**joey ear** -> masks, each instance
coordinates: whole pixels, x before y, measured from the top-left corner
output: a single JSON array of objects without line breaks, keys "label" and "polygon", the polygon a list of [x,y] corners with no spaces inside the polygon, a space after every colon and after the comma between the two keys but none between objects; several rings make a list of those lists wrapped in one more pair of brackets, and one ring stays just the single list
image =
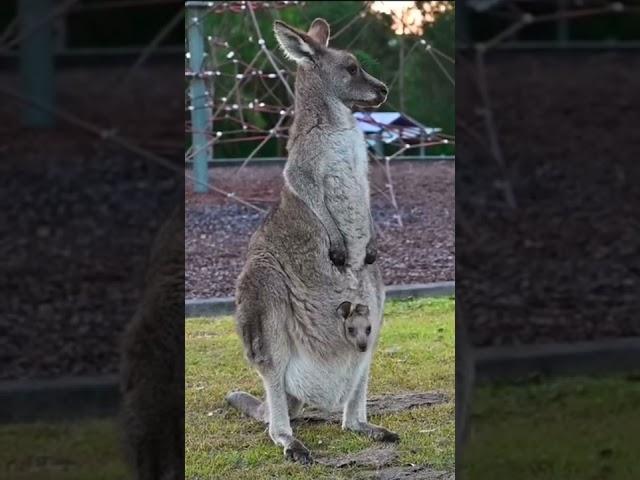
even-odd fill
[{"label": "joey ear", "polygon": [[321,46],[327,47],[329,42],[330,34],[330,27],[326,20],[322,18],[316,18],[312,23],[307,33],[312,38],[318,42]]},{"label": "joey ear", "polygon": [[314,39],[307,34],[299,31],[280,21],[274,21],[274,31],[277,41],[287,57],[299,64],[303,63],[312,59],[319,51],[321,47]]},{"label": "joey ear", "polygon": [[342,303],[339,305],[338,310],[342,316],[345,320],[349,317],[352,312],[353,308],[353,304],[350,302],[346,301]]},{"label": "joey ear", "polygon": [[365,316],[369,314],[369,307],[365,305],[361,304],[359,304],[354,308],[357,314]]}]

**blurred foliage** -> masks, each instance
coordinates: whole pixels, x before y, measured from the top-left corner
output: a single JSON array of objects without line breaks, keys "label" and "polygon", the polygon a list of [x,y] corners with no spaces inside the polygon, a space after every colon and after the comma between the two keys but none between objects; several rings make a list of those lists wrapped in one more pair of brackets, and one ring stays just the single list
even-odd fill
[{"label": "blurred foliage", "polygon": [[[579,16],[567,19],[569,40],[586,41],[640,41],[640,17],[637,13],[628,11],[620,13],[605,11],[596,15]],[[529,1],[520,3],[517,8],[508,8],[505,2],[493,9],[483,12],[468,11],[469,32],[475,41],[484,41],[493,37],[503,31],[514,23],[521,12],[527,12],[537,16],[552,16],[557,13],[558,2]],[[515,34],[512,40],[525,41],[558,41],[558,23],[554,21],[538,23],[533,23]],[[582,2],[570,2],[569,10],[582,10],[598,8],[616,3],[610,0],[582,0]],[[639,3],[635,2],[619,2],[625,4]]]},{"label": "blurred foliage", "polygon": [[[450,57],[454,57],[455,10],[442,14],[433,24],[427,25],[422,36],[396,36],[391,29],[391,16],[372,12],[361,1],[312,1],[300,6],[255,11],[256,18],[267,46],[287,67],[293,70],[293,65],[283,57],[277,46],[272,29],[273,21],[279,19],[305,32],[314,18],[322,17],[330,23],[333,35],[339,34],[330,44],[334,48],[350,50],[358,57],[367,71],[390,85],[390,96],[382,111],[400,111],[399,74],[404,76],[405,113],[428,126],[442,128],[443,132],[453,134],[455,130],[455,89],[422,44],[415,45],[422,38]],[[236,80],[235,75],[243,73],[244,66],[232,62],[234,57],[248,63],[259,51],[254,25],[248,13],[225,12],[206,16],[205,34],[228,42],[230,48],[216,47],[213,65],[224,74],[215,78],[215,88],[224,93],[216,93],[216,99],[230,92]],[[247,104],[269,92],[259,80],[249,79],[229,103]],[[215,157],[240,157],[248,155],[258,142],[234,142],[215,146]],[[285,105],[292,104],[285,89],[277,79],[264,79],[274,93],[263,101],[267,104],[277,104],[274,95]],[[274,125],[279,115],[244,110],[243,114],[253,123],[263,126]],[[260,152],[260,156],[285,155],[284,141],[271,140]],[[238,123],[227,120],[216,124],[213,129],[225,132],[238,129]],[[261,56],[254,66],[266,73],[275,71],[265,57]],[[453,145],[427,149],[428,154],[451,153]],[[450,62],[439,59],[453,78],[455,70]],[[401,47],[405,52],[405,64],[403,73],[399,68]]]}]

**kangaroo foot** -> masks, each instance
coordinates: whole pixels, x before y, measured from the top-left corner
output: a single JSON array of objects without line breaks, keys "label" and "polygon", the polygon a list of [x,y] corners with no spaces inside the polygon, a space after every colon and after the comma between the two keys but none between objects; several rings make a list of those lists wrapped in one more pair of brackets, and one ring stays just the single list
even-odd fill
[{"label": "kangaroo foot", "polygon": [[344,428],[352,431],[366,435],[376,441],[385,442],[397,442],[401,439],[398,434],[387,429],[376,425],[364,422],[358,422],[356,425]]},{"label": "kangaroo foot", "polygon": [[284,429],[276,427],[270,424],[269,431],[269,435],[276,445],[284,446],[284,455],[286,459],[302,464],[310,464],[314,462],[309,451],[303,443],[298,440],[293,436],[290,428]]},{"label": "kangaroo foot", "polygon": [[297,439],[293,439],[284,449],[284,454],[286,459],[299,463],[304,465],[313,463],[313,459],[308,449]]}]

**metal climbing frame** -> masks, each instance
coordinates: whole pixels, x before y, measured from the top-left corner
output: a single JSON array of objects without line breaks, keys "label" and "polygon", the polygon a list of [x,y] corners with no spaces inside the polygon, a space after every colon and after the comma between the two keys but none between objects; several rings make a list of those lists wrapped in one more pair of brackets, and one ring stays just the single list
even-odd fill
[{"label": "metal climbing frame", "polygon": [[211,137],[211,107],[203,73],[205,64],[206,56],[202,27],[205,12],[215,6],[215,2],[189,1],[185,3],[187,14],[185,18],[188,41],[188,56],[190,71],[190,82],[189,91],[190,103],[189,107],[192,125],[191,130],[193,162],[194,191],[201,193],[206,192],[208,188],[208,162],[212,158]]}]

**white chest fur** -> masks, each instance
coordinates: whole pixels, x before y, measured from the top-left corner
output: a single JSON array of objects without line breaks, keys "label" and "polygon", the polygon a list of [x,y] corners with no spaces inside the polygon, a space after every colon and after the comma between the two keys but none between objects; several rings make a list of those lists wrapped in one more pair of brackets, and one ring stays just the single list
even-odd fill
[{"label": "white chest fur", "polygon": [[332,151],[329,156],[330,162],[327,166],[325,181],[325,195],[327,204],[346,242],[348,252],[349,264],[358,268],[363,264],[366,246],[370,237],[370,210],[368,176],[368,162],[366,146],[362,132],[355,127],[332,135],[330,147]]},{"label": "white chest fur", "polygon": [[370,353],[360,353],[355,351],[351,354],[327,361],[320,361],[316,358],[298,353],[294,354],[289,361],[285,375],[285,387],[287,392],[306,403],[328,411],[338,411],[349,398],[353,390],[355,383],[370,360]]},{"label": "white chest fur", "polygon": [[353,192],[358,197],[359,203],[363,203],[369,205],[368,163],[367,149],[363,133],[356,127],[355,127],[336,136],[336,156],[346,168],[346,172],[352,177],[354,185],[357,185],[357,192]]}]

